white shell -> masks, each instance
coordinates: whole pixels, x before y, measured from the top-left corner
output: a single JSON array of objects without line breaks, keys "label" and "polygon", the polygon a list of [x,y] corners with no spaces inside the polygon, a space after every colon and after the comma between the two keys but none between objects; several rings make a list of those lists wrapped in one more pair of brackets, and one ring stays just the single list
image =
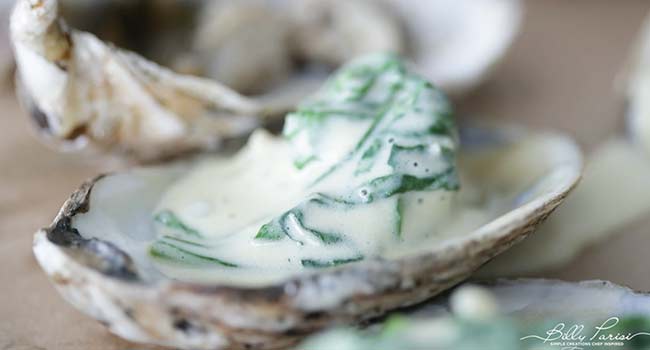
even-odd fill
[{"label": "white shell", "polygon": [[517,35],[523,16],[523,4],[518,0],[492,0],[486,1],[464,0],[431,0],[427,1],[409,0],[387,0],[405,21],[411,48],[410,55],[420,72],[452,96],[465,94],[483,82],[498,62],[502,59]]},{"label": "white shell", "polygon": [[650,152],[650,16],[645,21],[637,39],[637,43],[627,67],[624,75],[627,80],[627,84],[625,92],[628,100],[627,118],[628,124],[628,131],[634,141],[646,152]]},{"label": "white shell", "polygon": [[[308,334],[335,324],[360,322],[399,307],[415,304],[433,296],[463,280],[481,265],[527,236],[561,203],[578,181],[581,169],[581,155],[575,144],[564,136],[549,133],[529,134],[521,132],[484,129],[467,129],[463,134],[466,169],[484,169],[469,175],[479,176],[485,185],[505,189],[512,206],[502,215],[471,233],[448,240],[414,255],[397,260],[368,260],[295,277],[277,284],[252,288],[222,285],[202,285],[172,281],[158,276],[146,256],[138,255],[138,249],[150,239],[149,211],[166,185],[183,171],[182,167],[155,168],[105,176],[86,183],[67,201],[50,227],[39,231],[35,236],[34,251],[38,261],[65,299],[82,311],[106,324],[114,333],[133,341],[195,349],[249,348],[270,349],[293,344]],[[78,226],[75,216],[83,213],[97,217],[95,228]]]},{"label": "white shell", "polygon": [[23,103],[46,136],[53,140],[82,146],[88,143],[99,148],[126,152],[142,160],[156,159],[198,149],[212,149],[218,147],[221,141],[246,135],[259,124],[258,117],[274,113],[269,106],[243,96],[216,82],[188,75],[177,74],[133,53],[116,48],[100,40],[91,34],[68,29],[59,17],[57,0],[41,0],[36,7],[31,0],[21,0],[16,3],[11,19],[11,36],[18,69],[18,87]]},{"label": "white shell", "polygon": [[[604,321],[610,317],[619,317],[631,315],[641,315],[650,313],[650,296],[646,293],[636,292],[629,288],[617,285],[609,281],[595,280],[573,282],[544,279],[502,279],[491,282],[480,283],[479,286],[489,292],[498,306],[500,313],[511,317],[518,321],[533,324],[551,320],[581,321],[580,323],[595,321]],[[446,313],[448,300],[442,299],[437,299],[419,306],[410,312],[410,316],[429,317]],[[458,289],[465,288],[461,285]]]},{"label": "white shell", "polygon": [[[360,0],[343,2],[342,1],[307,1],[304,10],[299,12],[302,34],[298,38],[307,57],[336,64],[341,64],[355,55],[377,50],[401,52],[414,63],[417,70],[448,94],[459,97],[475,88],[484,81],[495,66],[504,56],[518,33],[523,15],[523,3],[519,0],[430,0],[426,1],[410,0],[383,0],[379,2]],[[332,23],[322,24],[326,16]]]}]

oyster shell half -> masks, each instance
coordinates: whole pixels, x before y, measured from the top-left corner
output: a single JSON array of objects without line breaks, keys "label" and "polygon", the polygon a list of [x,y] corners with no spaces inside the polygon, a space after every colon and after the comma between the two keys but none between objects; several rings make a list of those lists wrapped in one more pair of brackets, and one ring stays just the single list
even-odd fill
[{"label": "oyster shell half", "polygon": [[627,121],[628,133],[638,146],[645,152],[650,152],[650,106],[649,104],[650,98],[650,17],[648,15],[641,29],[634,49],[621,76],[627,82],[624,91],[627,98]]},{"label": "oyster shell half", "polygon": [[[595,320],[602,321],[613,316],[622,316],[638,314],[648,314],[650,310],[650,300],[647,293],[636,292],[629,288],[608,281],[594,280],[575,282],[547,279],[502,279],[478,283],[478,285],[485,288],[493,295],[500,312],[515,318],[520,322],[530,323],[552,320],[590,321]],[[416,316],[431,316],[441,313],[440,307],[453,300],[438,299],[413,309],[409,314]]]},{"label": "oyster shell half", "polygon": [[[291,58],[308,66],[336,67],[359,55],[375,52],[395,52],[409,58],[422,74],[448,94],[459,96],[478,86],[504,56],[518,32],[524,7],[520,0],[461,1],[457,0],[408,1],[398,0],[369,1],[301,0],[273,1],[258,0],[243,2],[222,0],[210,3],[198,26],[195,51],[207,67],[207,75],[247,92],[263,84],[268,86],[279,79],[302,74],[300,65],[291,65]],[[255,27],[255,35],[263,37],[268,46],[252,38],[249,32]],[[265,46],[285,49],[279,52]],[[253,77],[248,72],[264,73]]]},{"label": "oyster shell half", "polygon": [[457,1],[435,0],[431,1],[403,0],[388,0],[388,4],[403,19],[406,32],[406,55],[412,59],[420,73],[441,87],[445,93],[455,96],[466,94],[485,80],[504,56],[510,47],[519,31],[523,15],[524,4],[520,0],[472,1]]},{"label": "oyster shell half", "polygon": [[50,227],[40,230],[35,236],[34,251],[38,261],[65,299],[79,309],[104,323],[116,334],[129,340],[186,348],[209,349],[273,349],[293,344],[311,333],[335,324],[353,323],[380,315],[395,308],[415,304],[433,296],[467,278],[474,270],[528,235],[558,206],[577,183],[581,169],[581,155],[576,145],[564,136],[548,133],[529,134],[520,130],[473,128],[461,130],[461,165],[489,198],[492,190],[498,189],[505,200],[503,211],[496,213],[491,221],[472,232],[448,239],[399,259],[370,259],[308,274],[300,274],[279,282],[245,287],[229,284],[200,284],[171,280],[160,274],[139,247],[153,239],[154,233],[149,222],[152,209],[166,186],[185,171],[182,165],[137,170],[99,177],[86,183],[69,198]]},{"label": "oyster shell half", "polygon": [[119,49],[98,39],[94,35],[68,28],[58,14],[58,2],[54,0],[21,0],[16,3],[11,19],[11,37],[16,58],[19,96],[39,127],[48,138],[72,146],[82,146],[89,143],[102,149],[117,149],[144,160],[156,159],[197,149],[209,149],[217,147],[222,140],[247,134],[259,124],[259,117],[284,112],[288,105],[275,110],[260,102],[241,95],[227,87],[211,80],[175,73],[131,52]]},{"label": "oyster shell half", "polygon": [[[650,343],[650,318],[646,317],[650,309],[650,299],[648,295],[605,281],[568,282],[553,280],[524,279],[520,280],[504,280],[478,285],[463,285],[453,290],[448,298],[439,298],[409,310],[364,330],[344,329],[334,330],[311,338],[297,349],[329,350],[335,348],[343,348],[351,350],[389,349],[406,348],[415,350],[454,349],[514,350],[559,348],[561,343],[581,343],[579,347],[610,349],[646,349]],[[570,340],[560,336],[569,333]],[[611,339],[618,334],[618,340]]]}]

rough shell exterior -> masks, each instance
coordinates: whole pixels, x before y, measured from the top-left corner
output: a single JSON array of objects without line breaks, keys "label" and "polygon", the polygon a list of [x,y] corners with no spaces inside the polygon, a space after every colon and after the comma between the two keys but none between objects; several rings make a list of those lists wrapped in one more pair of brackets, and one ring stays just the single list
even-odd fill
[{"label": "rough shell exterior", "polygon": [[375,260],[356,263],[310,275],[298,276],[279,285],[251,289],[226,286],[209,286],[169,281],[156,284],[148,284],[140,280],[129,256],[110,243],[94,239],[85,239],[71,225],[71,218],[89,209],[90,192],[100,177],[86,183],[69,198],[50,227],[41,230],[35,235],[34,249],[37,259],[64,298],[81,310],[103,323],[117,335],[134,341],[186,348],[209,349],[278,349],[294,344],[308,334],[332,325],[356,322],[374,317],[399,307],[415,304],[431,297],[467,278],[474,270],[527,236],[557,207],[577,183],[579,176],[576,171],[575,178],[549,193],[487,224],[472,234],[449,242],[427,253],[398,261]]}]

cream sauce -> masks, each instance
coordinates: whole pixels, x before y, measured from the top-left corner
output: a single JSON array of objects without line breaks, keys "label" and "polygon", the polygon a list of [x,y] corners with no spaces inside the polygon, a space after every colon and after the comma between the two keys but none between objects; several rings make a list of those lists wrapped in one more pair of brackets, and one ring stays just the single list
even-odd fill
[{"label": "cream sauce", "polygon": [[160,270],[167,276],[183,280],[257,285],[272,282],[295,274],[365,259],[380,258],[394,259],[432,246],[442,239],[468,232],[487,221],[488,214],[472,204],[471,187],[460,194],[454,156],[456,148],[455,133],[446,102],[431,85],[406,72],[399,62],[388,56],[369,56],[345,68],[315,97],[286,119],[284,137],[276,137],[261,129],[254,133],[245,147],[233,157],[207,160],[196,166],[166,191],[153,215],[165,215],[156,226],[159,240],[152,245],[151,254]]},{"label": "cream sauce", "polygon": [[[489,214],[470,193],[470,188],[459,191],[418,191],[401,195],[403,208],[401,237],[395,234],[397,198],[389,198],[345,211],[314,207],[306,215],[310,219],[304,225],[326,231],[344,233],[345,244],[325,245],[313,236],[304,235],[297,238],[305,242],[303,246],[290,239],[269,242],[256,240],[256,235],[261,226],[297,205],[311,193],[334,191],[339,185],[346,186],[343,177],[309,189],[309,184],[326,166],[321,165],[301,171],[295,168],[290,160],[290,147],[286,141],[259,130],[252,135],[249,144],[232,159],[214,159],[204,161],[175,183],[163,196],[156,211],[168,210],[176,213],[179,219],[204,235],[203,240],[211,247],[194,250],[199,253],[214,257],[241,266],[237,268],[216,266],[196,267],[158,261],[157,265],[165,275],[179,280],[247,284],[269,283],[307,270],[300,262],[306,259],[319,259],[325,261],[362,256],[369,258],[379,257],[393,259],[424,250],[447,238],[470,232],[488,220]],[[169,228],[158,227],[159,234],[168,234]]]}]

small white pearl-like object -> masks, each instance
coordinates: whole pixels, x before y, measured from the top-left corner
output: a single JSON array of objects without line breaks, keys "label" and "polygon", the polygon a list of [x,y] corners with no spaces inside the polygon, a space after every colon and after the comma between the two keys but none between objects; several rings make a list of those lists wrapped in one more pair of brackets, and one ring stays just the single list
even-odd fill
[{"label": "small white pearl-like object", "polygon": [[489,319],[498,315],[498,305],[496,300],[490,292],[484,288],[474,285],[463,285],[454,291],[451,296],[449,302],[451,310],[456,316],[467,319],[474,320],[484,320]]}]

